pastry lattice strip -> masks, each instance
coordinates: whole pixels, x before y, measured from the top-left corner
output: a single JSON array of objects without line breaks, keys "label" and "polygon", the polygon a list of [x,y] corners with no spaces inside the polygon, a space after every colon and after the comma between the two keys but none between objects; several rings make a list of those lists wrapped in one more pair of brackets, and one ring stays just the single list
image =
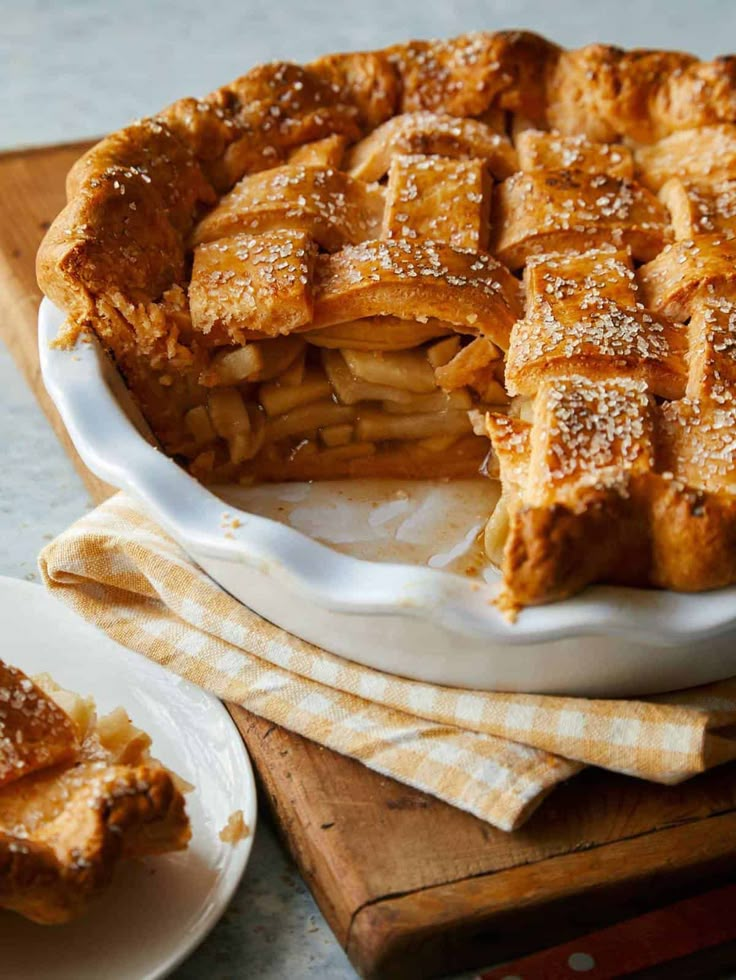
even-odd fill
[{"label": "pastry lattice strip", "polygon": [[517,173],[500,185],[494,197],[491,219],[491,251],[513,269],[518,269],[532,256],[558,251],[581,250],[612,243],[630,248],[635,258],[641,260],[652,259],[661,249],[669,235],[666,211],[656,197],[637,183],[604,174],[591,174],[581,170],[535,171]]},{"label": "pastry lattice strip", "polygon": [[[363,244],[377,252],[379,238],[404,240],[404,250],[386,248],[370,271],[371,281],[397,285],[417,304],[410,314],[397,295],[382,314],[422,320],[433,315],[434,302],[422,303],[422,295],[437,292],[433,285],[418,289],[423,278],[436,280],[441,271],[449,304],[451,291],[459,297],[466,287],[476,294],[484,274],[493,290],[503,281],[500,295],[513,315],[517,304],[516,287],[503,268],[486,254],[492,169],[505,175],[515,167],[516,157],[510,142],[482,122],[419,113],[397,116],[352,148],[346,163],[354,176],[331,167],[297,162],[245,177],[200,223],[194,233],[195,257],[190,296],[193,292],[193,327],[209,336],[215,321],[238,320],[231,334],[236,342],[260,331],[267,336],[306,326],[310,313],[308,296],[312,285],[311,270],[307,270],[307,290],[297,291],[290,261],[261,262],[253,275],[251,253],[271,254],[272,235],[304,233],[327,251],[339,254],[345,246]],[[207,298],[219,281],[228,297],[229,316],[200,315]],[[486,322],[496,317],[497,297],[488,289],[486,309],[471,309],[470,316]],[[430,257],[422,238],[451,246]],[[389,171],[386,199],[380,186],[365,182]],[[239,304],[231,286],[247,280],[247,294]],[[500,311],[498,336],[508,332],[509,311]],[[428,150],[430,155],[403,156],[405,150]],[[334,153],[321,140],[315,154]],[[478,253],[475,262],[453,250]],[[208,267],[219,251],[214,279]],[[237,260],[245,251],[249,252],[246,266]],[[355,319],[348,305],[343,320]],[[315,310],[315,328],[324,322]],[[222,343],[222,329],[211,338]]]},{"label": "pastry lattice strip", "polygon": [[736,417],[731,406],[720,407],[720,414],[699,421],[701,430],[679,416],[686,402],[669,402],[658,408],[643,382],[619,379],[596,382],[575,376],[542,382],[534,401],[533,423],[488,415],[489,434],[498,458],[503,489],[500,512],[492,517],[486,533],[488,551],[504,564],[507,600],[513,607],[563,598],[596,581],[686,589],[723,586],[736,575],[736,496],[718,491],[733,489],[736,451],[732,434]]},{"label": "pastry lattice strip", "polygon": [[[506,377],[511,391],[532,399],[529,422],[489,418],[489,433],[498,456],[504,493],[499,514],[490,522],[487,537],[490,552],[503,564],[513,601],[534,602],[570,594],[591,580],[626,581],[688,589],[695,580],[721,585],[734,573],[733,554],[721,546],[718,560],[706,569],[694,541],[730,525],[736,482],[736,405],[733,382],[736,375],[736,313],[732,299],[731,270],[709,236],[672,246],[640,272],[644,288],[640,290],[628,254],[609,250],[547,256],[526,265],[527,311],[512,331]],[[660,308],[690,318],[689,327],[669,321],[641,304],[641,292],[658,290]],[[681,546],[686,540],[696,553],[676,562],[663,560],[658,548]],[[675,540],[662,503],[666,500],[679,514],[679,539]],[[653,394],[669,399],[657,406]]]},{"label": "pastry lattice strip", "polygon": [[653,393],[670,398],[680,397],[684,393],[686,333],[683,328],[649,312],[641,303],[630,254],[609,248],[584,252],[542,256],[527,263],[525,274],[527,300],[526,315],[513,327],[507,359],[506,376],[509,393],[527,395],[534,393],[542,379],[573,374],[582,375],[592,380],[624,376],[646,380]]}]

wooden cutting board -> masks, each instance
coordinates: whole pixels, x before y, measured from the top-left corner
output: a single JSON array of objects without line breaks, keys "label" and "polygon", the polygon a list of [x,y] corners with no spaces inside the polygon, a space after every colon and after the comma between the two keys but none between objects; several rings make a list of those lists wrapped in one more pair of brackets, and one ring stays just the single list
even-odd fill
[{"label": "wooden cutting board", "polygon": [[[736,766],[723,767],[681,786],[667,789],[591,769],[556,791],[524,828],[509,836],[479,820],[233,707],[232,711],[249,748],[276,823],[328,921],[358,971],[368,977],[429,977],[468,967],[486,966],[567,941],[606,924],[726,883],[736,872]],[[36,315],[39,298],[33,271],[36,248],[50,220],[63,207],[63,176],[84,147],[76,145],[0,155],[0,331],[94,499],[100,501],[112,491],[88,472],[74,452],[40,380],[36,346]]]}]

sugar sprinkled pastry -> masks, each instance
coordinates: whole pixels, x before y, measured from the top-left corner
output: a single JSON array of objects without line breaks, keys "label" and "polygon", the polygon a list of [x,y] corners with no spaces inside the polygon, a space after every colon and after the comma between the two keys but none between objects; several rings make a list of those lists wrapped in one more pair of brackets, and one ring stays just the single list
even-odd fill
[{"label": "sugar sprinkled pastry", "polygon": [[261,66],[201,100],[186,99],[101,141],[74,166],[68,178],[68,204],[49,230],[38,256],[39,281],[47,295],[66,311],[71,329],[92,329],[110,351],[164,449],[204,481],[390,477],[466,477],[482,470],[501,480],[503,493],[486,531],[487,553],[502,567],[509,608],[567,597],[593,581],[697,591],[736,582],[736,60],[729,56],[705,63],[687,54],[591,46],[571,52],[528,32],[500,32],[402,44],[377,52],[331,55],[304,66],[282,63]]}]

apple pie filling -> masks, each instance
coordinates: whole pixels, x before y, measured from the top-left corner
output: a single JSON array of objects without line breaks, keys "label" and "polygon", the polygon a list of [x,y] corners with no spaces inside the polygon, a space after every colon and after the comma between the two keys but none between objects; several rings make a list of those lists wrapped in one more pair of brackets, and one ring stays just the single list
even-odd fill
[{"label": "apple pie filling", "polygon": [[[491,339],[458,335],[438,319],[412,323],[385,316],[219,350],[202,379],[207,399],[187,411],[185,421],[191,442],[180,450],[192,459],[194,472],[212,479],[249,476],[304,479],[348,475],[354,472],[391,475],[417,471],[428,476],[435,472],[438,458],[457,475],[474,475],[487,452],[487,440],[473,433],[470,410],[501,410],[508,400],[503,387],[503,352]],[[418,346],[416,338],[428,338]]]}]

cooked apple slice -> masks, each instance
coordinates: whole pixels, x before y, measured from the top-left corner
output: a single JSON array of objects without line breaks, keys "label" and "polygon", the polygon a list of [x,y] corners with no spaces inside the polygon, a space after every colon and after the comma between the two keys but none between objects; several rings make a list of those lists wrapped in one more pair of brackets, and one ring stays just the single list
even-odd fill
[{"label": "cooked apple slice", "polygon": [[298,407],[280,417],[269,419],[266,424],[266,442],[277,442],[288,437],[302,435],[329,426],[350,423],[355,419],[355,409],[349,406],[339,405],[330,399]]},{"label": "cooked apple slice", "polygon": [[214,429],[209,415],[207,409],[204,405],[199,405],[189,410],[185,416],[185,423],[195,442],[195,444],[198,448],[210,444],[215,441],[217,435]]},{"label": "cooked apple slice", "polygon": [[427,356],[430,364],[435,369],[444,365],[453,359],[460,349],[460,338],[457,336],[451,336],[429,347],[427,351]]},{"label": "cooked apple slice", "polygon": [[415,441],[414,447],[423,451],[433,453],[443,453],[450,449],[457,441],[461,437],[458,435],[443,435],[441,436],[434,436]]},{"label": "cooked apple slice", "polygon": [[326,376],[316,369],[310,369],[300,385],[282,384],[281,380],[265,384],[260,387],[258,397],[267,414],[272,417],[282,415],[304,405],[330,398],[333,390]]},{"label": "cooked apple slice", "polygon": [[491,376],[482,380],[477,381],[473,386],[482,402],[486,405],[498,408],[502,406],[506,406],[510,404],[510,397],[500,382]]},{"label": "cooked apple slice", "polygon": [[247,344],[241,348],[219,352],[214,356],[210,365],[200,376],[200,383],[208,387],[225,386],[231,386],[245,380],[252,374],[257,372],[261,364],[261,359],[257,344]]},{"label": "cooked apple slice", "polygon": [[345,349],[342,354],[351,372],[357,379],[380,385],[384,385],[418,393],[426,393],[435,391],[437,387],[434,372],[423,350],[416,349],[404,351],[384,352],[351,350]]},{"label": "cooked apple slice", "polygon": [[485,338],[477,338],[461,350],[448,362],[435,370],[436,383],[447,390],[469,386],[478,392],[483,400],[488,400],[487,395],[493,398],[498,396],[497,386],[499,387],[495,372],[503,357],[502,351],[492,342]]},{"label": "cooked apple slice", "polygon": [[510,527],[510,517],[506,498],[503,494],[498,501],[486,525],[484,533],[484,545],[486,553],[492,563],[498,567],[503,566],[504,550]]},{"label": "cooked apple slice", "polygon": [[278,384],[286,386],[290,386],[301,385],[304,380],[306,369],[306,348],[284,372],[279,375],[277,379]]},{"label": "cooked apple slice", "polygon": [[208,396],[208,412],[216,433],[227,441],[231,462],[238,463],[251,458],[251,420],[240,392],[236,388],[214,389]]},{"label": "cooked apple slice", "polygon": [[473,430],[466,410],[450,410],[443,412],[412,415],[389,415],[379,410],[368,410],[361,411],[356,427],[357,436],[360,440],[374,441],[404,439],[408,440],[419,439],[440,435],[459,435]]},{"label": "cooked apple slice", "polygon": [[390,414],[420,414],[432,412],[441,412],[451,409],[458,409],[467,411],[472,408],[472,398],[466,389],[457,389],[450,392],[439,390],[429,394],[413,396],[407,403],[400,403],[384,402],[383,409]]},{"label": "cooked apple slice", "polygon": [[257,405],[253,403],[249,403],[245,406],[249,416],[251,427],[251,443],[248,452],[247,459],[253,459],[261,450],[265,442],[266,428],[266,418],[262,409]]},{"label": "cooked apple slice", "polygon": [[532,423],[534,420],[534,396],[517,396],[511,399],[508,415],[525,422]]},{"label": "cooked apple slice", "polygon": [[352,443],[320,450],[318,456],[323,462],[327,462],[331,460],[337,461],[374,455],[376,452],[376,447],[374,443],[366,442]]},{"label": "cooked apple slice", "polygon": [[238,349],[219,352],[214,355],[209,366],[201,375],[200,382],[208,387],[229,386],[243,382],[267,381],[281,375],[305,350],[305,343],[300,337],[290,336],[246,344]]},{"label": "cooked apple slice", "polygon": [[260,362],[255,372],[242,379],[248,381],[269,381],[283,374],[299,356],[304,354],[305,348],[305,343],[299,336],[286,336],[278,338],[259,342],[257,346],[257,357]]},{"label": "cooked apple slice", "polygon": [[353,375],[340,351],[324,350],[322,354],[323,365],[330,382],[340,402],[346,405],[352,405],[365,400],[376,401],[407,402],[411,400],[411,395],[408,391],[385,385],[378,385],[358,379]]},{"label": "cooked apple slice", "polygon": [[343,446],[353,441],[354,426],[350,424],[343,424],[324,427],[320,430],[319,434],[322,441],[326,446],[331,447]]},{"label": "cooked apple slice", "polygon": [[315,166],[339,168],[343,157],[347,139],[341,134],[335,134],[323,139],[307,143],[297,147],[289,156],[289,164],[301,164],[309,166]]}]

